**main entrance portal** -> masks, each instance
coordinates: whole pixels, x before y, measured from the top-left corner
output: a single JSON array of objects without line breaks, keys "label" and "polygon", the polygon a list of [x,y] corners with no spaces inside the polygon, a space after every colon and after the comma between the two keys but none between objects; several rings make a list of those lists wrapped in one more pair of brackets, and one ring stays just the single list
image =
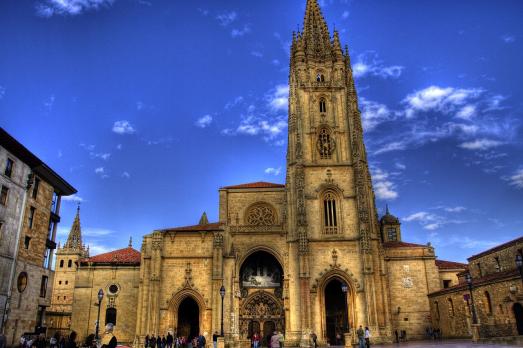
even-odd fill
[{"label": "main entrance portal", "polygon": [[261,338],[261,342],[263,346],[267,346],[268,340],[274,331],[284,332],[285,328],[284,303],[282,298],[283,282],[283,270],[280,264],[272,254],[264,251],[259,251],[250,255],[243,263],[240,269],[240,284],[242,297],[240,308],[240,332],[243,339],[250,339],[256,332]]},{"label": "main entrance portal", "polygon": [[186,297],[180,304],[178,308],[177,336],[183,336],[189,338],[193,338],[199,334],[199,319],[200,315],[199,311],[199,307],[195,300],[191,297]]}]

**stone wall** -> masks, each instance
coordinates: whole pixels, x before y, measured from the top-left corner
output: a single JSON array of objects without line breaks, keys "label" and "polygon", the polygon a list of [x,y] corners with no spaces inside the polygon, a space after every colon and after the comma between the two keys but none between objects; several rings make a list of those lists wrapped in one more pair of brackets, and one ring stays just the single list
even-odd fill
[{"label": "stone wall", "polygon": [[[98,306],[97,296],[99,289],[103,289],[105,295],[101,304],[100,313],[100,334],[104,331],[106,311],[109,306],[117,309],[117,318],[114,333],[118,340],[119,344],[130,345],[134,341],[137,318],[136,314],[138,299],[139,273],[139,266],[112,265],[81,265],[78,269],[76,276],[71,322],[71,329],[77,332],[79,341],[83,341],[89,335],[95,333],[95,326],[97,318]],[[116,295],[111,295],[109,289],[111,284],[116,284],[119,289]]]}]

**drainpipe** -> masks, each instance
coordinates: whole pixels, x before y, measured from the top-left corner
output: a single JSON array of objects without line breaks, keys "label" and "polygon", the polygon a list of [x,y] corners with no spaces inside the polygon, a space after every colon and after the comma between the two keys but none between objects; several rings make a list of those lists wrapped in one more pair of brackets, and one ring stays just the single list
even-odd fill
[{"label": "drainpipe", "polygon": [[16,238],[15,248],[14,250],[9,279],[8,287],[8,291],[5,306],[3,312],[0,329],[0,333],[4,331],[4,326],[7,321],[9,313],[12,290],[16,268],[16,263],[18,255],[20,241],[20,237],[22,232],[24,219],[25,215],[25,207],[29,190],[33,183],[34,175],[31,171],[28,176],[22,203],[21,216],[19,222]]}]

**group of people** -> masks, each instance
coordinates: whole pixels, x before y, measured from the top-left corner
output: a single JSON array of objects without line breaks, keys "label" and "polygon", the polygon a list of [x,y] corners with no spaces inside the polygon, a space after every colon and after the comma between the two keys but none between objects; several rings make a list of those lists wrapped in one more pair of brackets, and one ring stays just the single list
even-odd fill
[{"label": "group of people", "polygon": [[[45,334],[41,333],[37,335],[27,334],[22,335],[20,339],[20,348],[78,348],[79,346],[77,342],[77,334],[75,331],[71,331],[69,335],[64,336],[57,332],[47,340]],[[80,346],[95,348],[116,348],[117,344],[117,338],[113,335],[114,325],[110,323],[107,323],[104,333],[99,343],[94,339],[95,335],[90,335],[86,340],[85,344],[81,344]],[[5,348],[5,342],[2,346],[2,340],[0,337],[0,348]]]},{"label": "group of people", "polygon": [[191,338],[183,336],[175,337],[169,332],[167,336],[163,335],[162,336],[146,335],[144,344],[146,348],[204,348],[206,345],[206,339],[204,335],[200,334]]},{"label": "group of people", "polygon": [[[272,334],[268,334],[265,338],[266,343],[268,348],[283,348],[284,346],[284,337],[283,333],[278,331],[274,331]],[[256,332],[252,335],[251,340],[251,347],[256,348],[257,348],[261,347],[262,343],[262,336],[260,336],[258,332]]]},{"label": "group of people", "polygon": [[437,339],[441,339],[442,337],[441,330],[438,328],[427,327],[426,330],[426,338],[429,339],[435,340]]},{"label": "group of people", "polygon": [[358,338],[358,342],[359,348],[369,348],[370,346],[370,341],[371,335],[370,331],[368,327],[364,327],[366,328],[364,330],[361,324],[356,332]]}]

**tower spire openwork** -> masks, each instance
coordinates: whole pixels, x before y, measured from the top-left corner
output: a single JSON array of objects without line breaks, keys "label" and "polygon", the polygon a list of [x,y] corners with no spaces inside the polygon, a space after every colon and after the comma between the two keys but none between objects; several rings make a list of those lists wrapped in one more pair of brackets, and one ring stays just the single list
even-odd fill
[{"label": "tower spire openwork", "polygon": [[80,205],[78,205],[76,215],[73,224],[69,233],[67,241],[64,245],[64,249],[79,250],[83,250],[84,246],[82,242],[82,238],[80,220]]},{"label": "tower spire openwork", "polygon": [[324,57],[331,51],[331,43],[329,30],[318,3],[317,0],[307,0],[304,22],[303,33],[304,46],[307,53],[310,57],[315,57],[319,58]]}]

